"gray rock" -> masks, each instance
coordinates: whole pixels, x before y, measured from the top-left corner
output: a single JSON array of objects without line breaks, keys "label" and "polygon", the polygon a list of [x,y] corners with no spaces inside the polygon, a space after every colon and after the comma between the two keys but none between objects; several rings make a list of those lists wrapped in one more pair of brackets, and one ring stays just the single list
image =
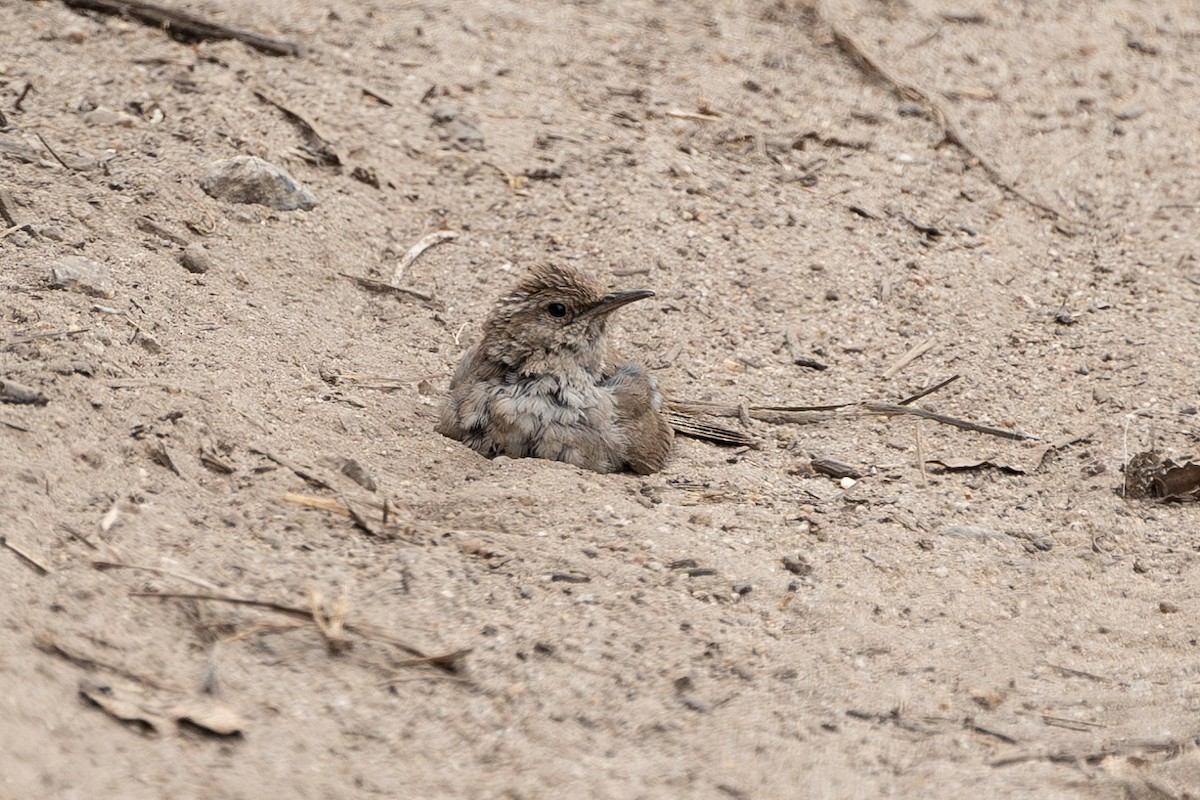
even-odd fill
[{"label": "gray rock", "polygon": [[200,274],[208,272],[212,267],[212,261],[206,249],[198,243],[192,243],[186,247],[180,256],[180,263],[189,273]]},{"label": "gray rock", "polygon": [[234,203],[253,203],[284,211],[312,209],[318,203],[310,190],[281,168],[261,159],[251,156],[239,156],[231,159],[214,162],[200,182],[201,188],[212,197]]},{"label": "gray rock", "polygon": [[60,259],[52,265],[51,281],[53,286],[82,293],[91,296],[109,299],[113,298],[115,293],[112,280],[105,265],[82,256],[68,256]]}]

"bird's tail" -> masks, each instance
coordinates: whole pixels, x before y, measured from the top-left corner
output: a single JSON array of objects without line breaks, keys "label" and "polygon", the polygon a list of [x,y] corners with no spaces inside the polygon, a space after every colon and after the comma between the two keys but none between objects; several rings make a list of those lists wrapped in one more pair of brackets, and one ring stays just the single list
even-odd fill
[{"label": "bird's tail", "polygon": [[674,408],[667,408],[664,413],[673,429],[679,434],[723,445],[759,447],[758,443],[744,432],[705,421],[690,413]]}]

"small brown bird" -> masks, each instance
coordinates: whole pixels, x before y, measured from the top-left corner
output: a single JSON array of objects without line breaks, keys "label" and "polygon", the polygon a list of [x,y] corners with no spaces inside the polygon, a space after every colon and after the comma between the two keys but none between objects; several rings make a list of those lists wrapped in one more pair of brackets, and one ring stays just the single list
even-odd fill
[{"label": "small brown bird", "polygon": [[534,267],[511,292],[497,302],[484,325],[481,340],[468,351],[452,379],[437,431],[464,443],[486,456],[535,457],[566,462],[600,472],[630,471],[647,475],[662,469],[674,438],[657,382],[642,364],[617,359],[605,335],[610,313],[626,304],[655,296],[649,289],[607,293],[601,285],[571,266],[544,264]]}]

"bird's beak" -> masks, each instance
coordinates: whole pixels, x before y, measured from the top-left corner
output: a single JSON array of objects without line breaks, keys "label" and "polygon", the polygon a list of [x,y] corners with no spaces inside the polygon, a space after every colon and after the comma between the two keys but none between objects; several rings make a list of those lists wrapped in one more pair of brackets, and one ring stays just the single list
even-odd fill
[{"label": "bird's beak", "polygon": [[610,293],[604,296],[592,306],[577,316],[576,320],[605,315],[618,308],[633,302],[655,296],[655,291],[643,289]]}]

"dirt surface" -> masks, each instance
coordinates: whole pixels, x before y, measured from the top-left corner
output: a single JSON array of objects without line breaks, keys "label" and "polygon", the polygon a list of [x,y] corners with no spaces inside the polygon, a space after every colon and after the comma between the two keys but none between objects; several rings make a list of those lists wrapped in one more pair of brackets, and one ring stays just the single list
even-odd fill
[{"label": "dirt surface", "polygon": [[[1195,3],[801,2],[200,2],[188,8],[218,22],[304,44],[301,57],[269,56],[235,40],[183,44],[136,20],[76,13],[59,3],[7,1],[0,33],[0,186],[9,216],[0,232],[0,378],[44,394],[46,404],[0,404],[0,581],[0,798],[498,797],[647,798],[911,797],[1182,798],[1200,794],[1197,505],[1123,499],[1123,462],[1151,445],[1180,458],[1196,448],[1200,289],[1200,16]],[[622,349],[649,364],[674,397],[740,406],[897,401],[958,375],[918,406],[1038,438],[1022,441],[850,409],[811,425],[748,422],[762,449],[741,451],[680,439],[664,472],[648,477],[594,474],[547,461],[487,460],[432,431],[446,381],[496,297],[537,259],[569,260],[619,288],[653,288],[660,296],[618,313]],[[252,155],[286,169],[318,199],[311,212],[218,201],[200,188],[213,162]],[[428,248],[399,279],[409,293],[373,292],[421,237],[445,229],[458,237]],[[54,286],[53,269],[77,255],[104,270],[88,286]],[[862,477],[842,481],[810,470],[814,456],[847,461]],[[220,594],[287,608],[137,594]],[[184,246],[210,262],[205,273],[181,265]]]}]

